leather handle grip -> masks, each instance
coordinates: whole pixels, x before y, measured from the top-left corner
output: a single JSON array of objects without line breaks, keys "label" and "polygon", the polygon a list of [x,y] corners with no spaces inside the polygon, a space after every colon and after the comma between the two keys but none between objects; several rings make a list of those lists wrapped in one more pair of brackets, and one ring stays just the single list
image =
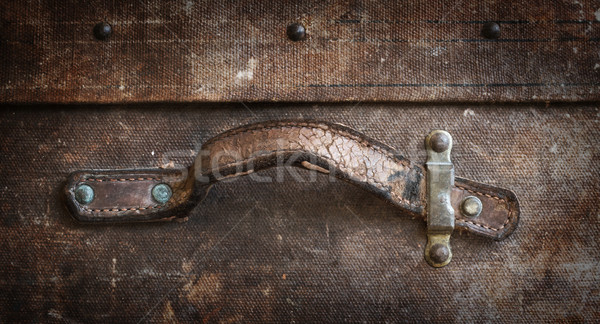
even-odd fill
[{"label": "leather handle grip", "polygon": [[[412,163],[398,154],[390,147],[342,125],[319,122],[295,121],[277,121],[246,126],[228,131],[211,139],[205,143],[193,166],[189,170],[111,171],[80,171],[71,175],[66,190],[68,204],[76,219],[86,222],[120,222],[157,220],[183,216],[199,202],[207,185],[224,179],[251,174],[262,169],[283,165],[293,165],[332,174],[373,193],[414,216],[426,218],[426,174],[422,165]],[[458,212],[462,198],[475,195],[482,201],[482,211],[476,219],[467,218],[456,211],[456,227],[496,239],[502,239],[511,233],[518,223],[519,209],[515,195],[507,190],[481,184],[457,177],[452,192],[452,205]],[[167,184],[173,193],[167,202],[161,203],[156,200],[152,191],[158,184]],[[90,186],[94,193],[94,199],[85,205],[77,200],[77,190],[83,184]]]},{"label": "leather handle grip", "polygon": [[283,121],[248,126],[226,132],[206,142],[202,147],[206,152],[195,172],[209,176],[211,181],[248,174],[259,170],[282,165],[293,165],[331,174],[361,187],[387,200],[410,213],[418,215],[423,214],[426,196],[423,190],[424,170],[422,166],[416,165],[399,155],[395,155],[392,148],[367,137],[345,126],[312,122],[289,122]]}]

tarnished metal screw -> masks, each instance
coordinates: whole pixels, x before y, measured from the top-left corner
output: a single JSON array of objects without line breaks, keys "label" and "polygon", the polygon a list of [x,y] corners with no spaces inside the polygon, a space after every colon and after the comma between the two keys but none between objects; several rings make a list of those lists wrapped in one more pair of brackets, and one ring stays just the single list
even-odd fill
[{"label": "tarnished metal screw", "polygon": [[480,200],[476,197],[472,196],[467,196],[469,197],[464,198],[462,202],[460,207],[461,211],[461,213],[465,216],[473,218],[479,216],[482,210],[482,204]]},{"label": "tarnished metal screw", "polygon": [[494,22],[488,22],[484,24],[481,32],[482,36],[488,39],[498,39],[500,35],[500,27],[498,23]]},{"label": "tarnished metal screw", "polygon": [[106,40],[112,33],[112,26],[105,22],[101,22],[101,23],[96,24],[93,29],[93,33],[95,37],[99,40]]},{"label": "tarnished metal screw", "polygon": [[81,204],[86,205],[84,204],[89,204],[94,198],[94,192],[92,188],[88,185],[84,184],[77,187],[74,192],[75,199]]},{"label": "tarnished metal screw", "polygon": [[445,245],[437,243],[439,244],[434,244],[431,248],[429,254],[430,259],[434,262],[440,264],[440,263],[444,263],[449,257],[449,251],[448,249]]},{"label": "tarnished metal screw", "polygon": [[300,41],[305,39],[306,37],[306,32],[305,27],[301,24],[297,23],[293,23],[287,27],[287,35],[290,40],[295,41]]},{"label": "tarnished metal screw", "polygon": [[170,187],[168,185],[164,184],[157,184],[152,190],[152,197],[159,203],[163,204],[167,202],[171,197],[172,195],[172,191]]},{"label": "tarnished metal screw", "polygon": [[444,133],[440,132],[438,132],[431,136],[429,140],[431,148],[436,152],[439,153],[446,151],[449,147],[449,138]]}]

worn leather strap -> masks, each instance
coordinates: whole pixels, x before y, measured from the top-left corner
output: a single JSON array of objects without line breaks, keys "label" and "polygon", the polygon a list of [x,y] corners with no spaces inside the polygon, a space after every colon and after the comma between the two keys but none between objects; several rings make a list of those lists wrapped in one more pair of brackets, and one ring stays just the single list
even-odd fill
[{"label": "worn leather strap", "polygon": [[[66,190],[68,204],[77,220],[89,222],[112,222],[143,221],[183,217],[195,206],[205,193],[207,186],[222,180],[250,174],[263,169],[283,165],[294,165],[333,175],[359,186],[386,200],[411,215],[426,218],[426,173],[422,165],[413,163],[398,154],[390,147],[344,126],[320,122],[294,121],[278,121],[250,125],[228,131],[211,139],[205,143],[194,165],[187,170],[115,171],[80,171],[71,175]],[[478,183],[457,177],[452,192],[452,205],[456,212],[456,227],[496,239],[506,238],[518,224],[519,210],[517,199],[511,191]],[[481,200],[483,207],[481,214],[473,220],[460,214],[460,204],[466,196],[476,196]],[[156,202],[151,195],[152,188],[159,183],[168,184],[172,189],[173,194],[170,200],[163,204]],[[82,205],[75,198],[74,191],[83,183],[93,188],[95,195],[90,204]]]}]

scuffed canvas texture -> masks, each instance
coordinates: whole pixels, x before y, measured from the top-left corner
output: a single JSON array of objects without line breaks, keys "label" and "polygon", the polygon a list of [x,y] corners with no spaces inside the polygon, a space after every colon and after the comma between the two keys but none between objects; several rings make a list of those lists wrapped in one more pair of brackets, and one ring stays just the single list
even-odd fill
[{"label": "scuffed canvas texture", "polygon": [[[599,3],[595,1],[372,1],[5,1],[0,3],[0,207],[0,322],[131,322],[138,323],[335,322],[596,322],[600,317],[600,165],[600,109]],[[311,119],[342,123],[394,148],[413,162],[425,163],[424,137],[433,129],[445,129],[453,135],[455,175],[515,191],[521,206],[521,221],[513,235],[500,243],[458,231],[452,236],[453,262],[437,270],[425,263],[426,223],[345,182],[295,168],[261,171],[272,182],[257,182],[247,177],[216,184],[185,222],[85,226],[76,222],[67,211],[62,194],[69,172],[85,169],[181,168],[192,164],[204,141],[228,129],[252,123],[283,119]],[[306,25],[308,39],[292,43],[284,31],[294,21]],[[96,41],[91,28],[103,20],[113,26],[113,33],[107,41]],[[492,20],[500,23],[501,35],[497,41],[481,37],[481,27]]]},{"label": "scuffed canvas texture", "polygon": [[[3,1],[0,6],[0,102],[78,102],[105,103],[179,101],[336,101],[359,100],[384,101],[517,101],[521,102],[599,100],[600,58],[598,54],[600,31],[600,4],[596,1],[341,1],[168,1],[150,0],[128,1],[42,1]],[[305,24],[308,36],[305,41],[293,42],[286,37],[286,26],[295,22]],[[92,27],[101,20],[111,24],[114,32],[107,41],[94,39]],[[496,41],[481,37],[482,25],[490,21],[500,22],[501,36]]]},{"label": "scuffed canvas texture", "polygon": [[[521,321],[594,322],[600,317],[600,257],[599,234],[600,150],[596,139],[600,136],[600,111],[597,105],[564,106],[428,105],[354,104],[227,104],[137,106],[10,108],[0,114],[0,253],[0,322],[218,322],[517,322]],[[454,136],[453,158],[458,176],[513,190],[521,203],[521,222],[514,234],[500,243],[459,231],[452,236],[453,262],[437,270],[425,263],[426,223],[345,182],[318,175],[312,182],[309,170],[285,168],[282,182],[276,180],[279,172],[273,169],[259,174],[273,178],[273,182],[257,182],[247,177],[217,184],[183,224],[175,222],[117,225],[84,225],[76,223],[65,208],[62,193],[69,172],[83,169],[174,168],[191,165],[203,142],[225,130],[253,122],[308,118],[342,123],[395,148],[413,162],[425,162],[424,138],[431,129],[445,129]]]}]

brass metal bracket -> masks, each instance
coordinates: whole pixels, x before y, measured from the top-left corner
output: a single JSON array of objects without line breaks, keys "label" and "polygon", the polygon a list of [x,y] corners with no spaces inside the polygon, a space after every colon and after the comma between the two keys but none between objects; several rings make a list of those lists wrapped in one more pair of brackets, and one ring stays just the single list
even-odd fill
[{"label": "brass metal bracket", "polygon": [[448,132],[441,130],[434,130],[426,137],[427,159],[426,165],[427,169],[427,190],[428,194],[427,213],[427,233],[428,239],[425,251],[425,259],[432,267],[442,267],[448,264],[452,258],[452,254],[450,246],[450,237],[453,231],[455,224],[454,210],[451,204],[451,192],[454,185],[454,168],[450,158],[452,146],[452,138]]}]

